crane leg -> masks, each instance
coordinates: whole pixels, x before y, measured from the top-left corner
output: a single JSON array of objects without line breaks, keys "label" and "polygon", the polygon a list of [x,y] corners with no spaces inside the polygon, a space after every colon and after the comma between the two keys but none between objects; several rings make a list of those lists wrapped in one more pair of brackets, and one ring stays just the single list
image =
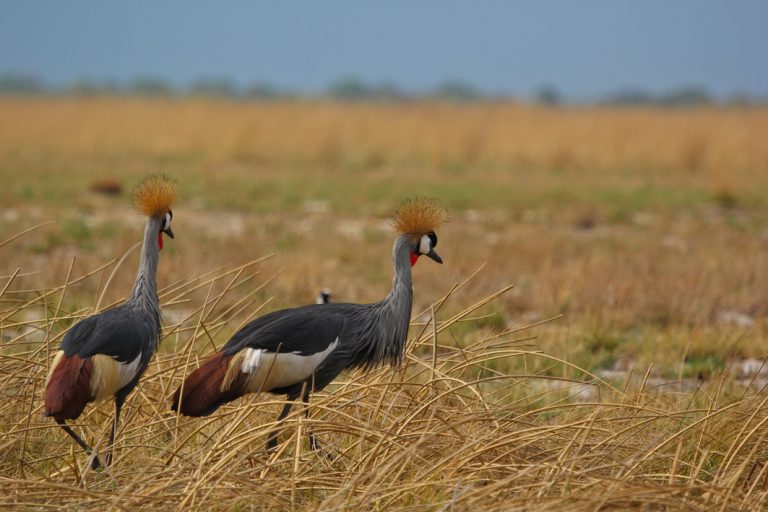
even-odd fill
[{"label": "crane leg", "polygon": [[56,421],[58,425],[62,427],[67,434],[74,439],[89,455],[92,451],[92,450],[83,439],[68,426],[64,420],[57,420]]},{"label": "crane leg", "polygon": [[[308,436],[309,438],[310,448],[314,451],[321,451],[320,445],[316,437],[314,432],[311,428],[307,427]],[[305,418],[309,419],[309,398],[310,392],[308,386],[305,386],[302,393],[302,402],[305,404],[304,411]]]},{"label": "crane leg", "polygon": [[[289,413],[298,394],[305,405],[304,412],[305,418],[309,418],[309,398],[312,387],[304,383],[302,386],[300,393],[292,394],[288,396],[289,401],[285,404],[277,420],[277,426],[270,432],[267,443],[267,451],[273,450],[277,445],[277,437],[280,431],[280,424]],[[313,451],[318,451],[323,452],[315,434],[311,428],[307,427],[310,447]],[[325,454],[327,458],[330,455]]]},{"label": "crane leg", "polygon": [[[333,454],[327,450],[322,447],[316,435],[312,429],[308,425],[307,429],[309,440],[311,450],[316,451],[323,455],[327,460],[333,460],[334,458]],[[309,411],[308,407],[309,403],[309,391],[306,389],[302,396],[302,400],[305,404],[305,417],[309,418]]]},{"label": "crane leg", "polygon": [[292,401],[288,401],[284,406],[280,414],[277,419],[277,424],[275,428],[270,432],[267,443],[267,451],[273,450],[277,445],[277,437],[280,431],[280,424],[289,413],[292,407],[293,403]]},{"label": "crane leg", "polygon": [[117,431],[120,414],[122,406],[124,402],[124,398],[118,397],[115,398],[115,414],[109,440],[108,451],[105,456],[106,466],[110,466],[112,461],[114,448],[114,441]]},{"label": "crane leg", "polygon": [[[92,448],[76,433],[66,424],[65,420],[56,419],[56,423],[89,455],[93,453]],[[101,466],[98,456],[95,456],[91,464],[91,468],[95,470],[100,468]]]}]

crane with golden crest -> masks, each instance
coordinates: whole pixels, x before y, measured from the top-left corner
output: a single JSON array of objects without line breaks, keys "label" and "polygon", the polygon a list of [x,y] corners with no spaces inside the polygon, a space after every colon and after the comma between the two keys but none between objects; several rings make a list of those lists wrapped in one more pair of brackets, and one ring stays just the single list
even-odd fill
[{"label": "crane with golden crest", "polygon": [[[278,418],[278,423],[287,416],[294,401],[300,397],[306,404],[310,392],[323,389],[344,370],[355,368],[368,370],[385,363],[398,364],[402,360],[410,321],[413,297],[412,282],[412,268],[422,254],[441,264],[443,262],[435,251],[437,243],[436,229],[445,220],[445,210],[434,199],[418,198],[403,202],[395,214],[394,225],[400,233],[394,243],[393,251],[394,277],[391,292],[382,300],[372,304],[357,304],[343,303],[315,304],[272,312],[254,320],[242,328],[216,353],[189,375],[173,396],[172,409],[188,416],[208,416],[221,406],[246,394],[263,391],[287,396],[288,400]],[[267,450],[276,447],[278,429],[268,435]],[[317,449],[317,441],[310,430],[309,434],[311,447]]]},{"label": "crane with golden crest", "polygon": [[[105,460],[107,466],[111,464],[112,449],[122,407],[127,397],[137,385],[156,349],[160,335],[160,309],[157,292],[156,277],[159,254],[163,247],[163,235],[174,237],[171,227],[172,213],[171,208],[176,196],[176,186],[174,181],[162,174],[148,174],[138,183],[133,192],[134,207],[147,217],[138,272],[132,292],[125,303],[84,319],[72,327],[65,335],[52,364],[45,390],[45,415],[51,417],[88,453],[92,452],[91,448],[65,421],[77,419],[89,402],[99,402],[114,397],[115,413]],[[97,469],[101,465],[98,456],[92,459],[92,468]]]}]

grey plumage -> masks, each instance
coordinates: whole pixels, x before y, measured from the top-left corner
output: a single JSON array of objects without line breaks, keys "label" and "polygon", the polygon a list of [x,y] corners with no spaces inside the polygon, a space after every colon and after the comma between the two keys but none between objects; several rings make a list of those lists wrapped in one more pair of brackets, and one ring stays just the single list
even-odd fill
[{"label": "grey plumage", "polygon": [[[334,378],[342,369],[359,367],[368,370],[381,363],[397,364],[401,362],[409,325],[412,305],[412,273],[409,259],[413,248],[408,236],[402,235],[395,241],[392,256],[395,271],[391,291],[383,300],[370,304],[336,303],[324,305],[311,305],[273,312],[255,320],[235,334],[221,349],[225,354],[232,355],[246,348],[264,349],[273,351],[290,352],[310,354],[322,351],[339,337],[339,344],[333,352],[334,357],[326,360],[315,371],[315,382],[324,382],[323,373],[330,372]],[[331,367],[340,369],[332,372]]]},{"label": "grey plumage", "polygon": [[[395,240],[392,256],[395,271],[391,291],[383,300],[376,303],[363,305],[353,304],[338,304],[338,307],[350,317],[349,333],[342,339],[335,352],[336,357],[346,362],[349,367],[358,367],[368,370],[381,363],[399,364],[402,359],[409,326],[413,299],[412,276],[410,257],[413,247],[408,235],[402,235]],[[321,366],[317,371],[323,371]]]},{"label": "grey plumage", "polygon": [[[71,328],[65,335],[53,365],[45,390],[46,415],[53,417],[77,443],[90,453],[90,448],[64,421],[78,417],[89,402],[115,396],[115,414],[109,445],[111,449],[115,436],[121,408],[126,398],[138,383],[156,349],[160,334],[160,308],[157,294],[156,277],[162,232],[174,237],[170,227],[170,211],[162,216],[150,216],[146,223],[139,267],[132,293],[124,304],[84,319]],[[111,450],[106,457],[107,466],[111,461]],[[93,460],[93,469],[99,467],[98,459]]]},{"label": "grey plumage", "polygon": [[[392,252],[394,275],[391,291],[383,300],[370,304],[354,304],[344,303],[316,304],[273,312],[256,319],[237,332],[222,349],[188,377],[174,395],[172,409],[190,416],[207,416],[221,405],[250,392],[265,391],[275,394],[284,394],[292,401],[300,396],[307,402],[310,391],[323,389],[345,369],[358,368],[369,370],[380,364],[398,364],[402,361],[410,320],[413,296],[411,266],[421,253],[441,262],[434,250],[437,236],[432,233],[420,237],[409,234],[399,236],[395,241]],[[272,361],[268,371],[258,373],[259,364],[268,357]],[[268,448],[276,445],[276,431],[268,440]],[[287,403],[278,419],[283,419],[291,408]],[[270,381],[270,373],[280,377]],[[316,440],[311,436],[312,446],[316,447]]]},{"label": "grey plumage", "polygon": [[139,268],[137,274],[133,289],[125,304],[134,309],[148,312],[159,320],[161,314],[157,292],[156,278],[159,255],[158,233],[160,232],[165,218],[149,217],[146,224]]}]

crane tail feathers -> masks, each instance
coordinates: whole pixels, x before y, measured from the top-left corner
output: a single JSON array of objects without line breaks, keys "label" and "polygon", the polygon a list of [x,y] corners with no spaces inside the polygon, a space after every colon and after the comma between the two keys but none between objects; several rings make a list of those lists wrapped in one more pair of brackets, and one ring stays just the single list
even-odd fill
[{"label": "crane tail feathers", "polygon": [[53,417],[57,420],[76,419],[81,414],[87,403],[93,399],[91,389],[91,379],[93,371],[93,361],[90,357],[82,358],[76,355],[66,356],[63,351],[59,351],[54,359],[46,386],[45,393],[45,415]]},{"label": "crane tail feathers", "polygon": [[[184,415],[193,417],[208,416],[222,405],[238,398],[244,394],[244,386],[247,375],[240,372],[237,363],[237,355],[226,355],[220,352],[212,356],[186,378],[183,385],[177,389],[172,398],[172,410],[177,411]],[[231,365],[233,370],[229,371]]]}]

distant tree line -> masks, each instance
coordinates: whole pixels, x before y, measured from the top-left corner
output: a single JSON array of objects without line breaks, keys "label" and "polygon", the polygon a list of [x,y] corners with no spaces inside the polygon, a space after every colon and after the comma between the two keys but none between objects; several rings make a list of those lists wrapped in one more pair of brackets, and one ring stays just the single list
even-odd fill
[{"label": "distant tree line", "polygon": [[715,98],[702,87],[686,86],[661,93],[657,93],[641,90],[622,90],[597,99],[576,101],[560,93],[553,85],[543,85],[527,97],[517,98],[507,94],[492,94],[461,80],[448,80],[427,91],[410,91],[390,82],[372,83],[353,77],[346,77],[335,82],[320,94],[301,93],[262,82],[241,86],[226,78],[202,78],[182,87],[176,86],[161,78],[150,76],[139,77],[129,82],[84,80],[74,82],[66,86],[53,86],[32,75],[9,73],[0,75],[0,95],[88,95],[193,96],[224,98],[269,100],[320,97],[344,101],[401,101],[431,99],[441,101],[468,102],[508,100],[528,101],[545,105],[574,104],[594,104],[640,106],[692,106],[712,104],[768,105],[768,97],[756,97],[742,94],[723,99]]}]

